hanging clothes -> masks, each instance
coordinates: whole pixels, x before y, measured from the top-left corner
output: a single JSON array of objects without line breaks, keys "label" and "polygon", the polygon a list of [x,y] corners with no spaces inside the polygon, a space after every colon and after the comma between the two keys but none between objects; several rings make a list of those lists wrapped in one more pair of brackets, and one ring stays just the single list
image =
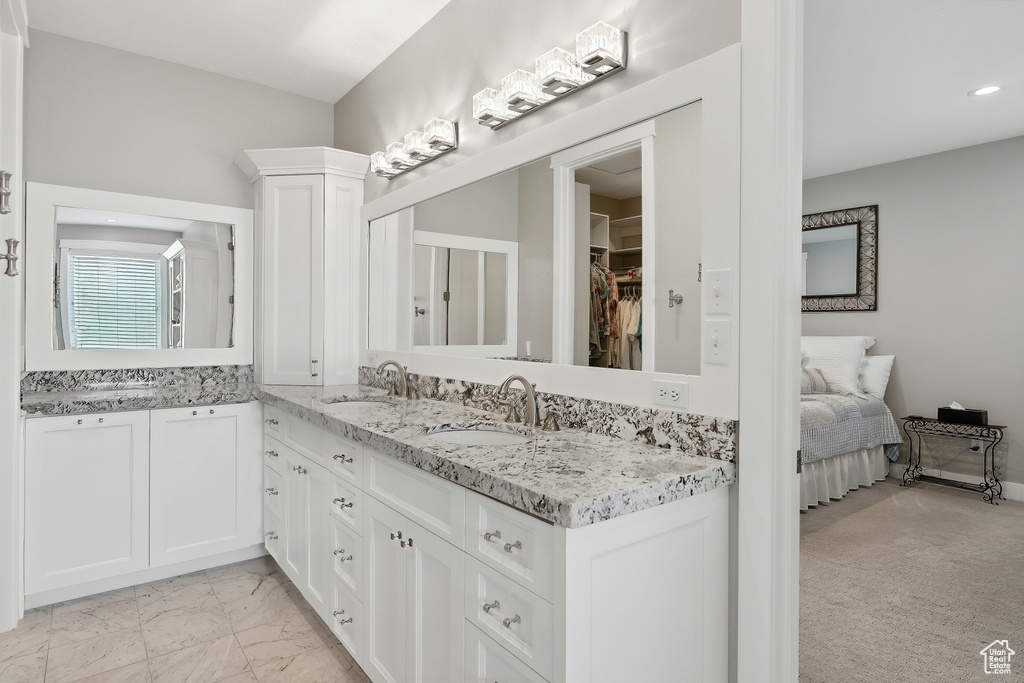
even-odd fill
[{"label": "hanging clothes", "polygon": [[598,262],[593,262],[590,269],[591,310],[590,329],[590,366],[609,366],[618,354],[613,348],[617,343],[621,333],[619,318],[619,295],[614,273]]}]

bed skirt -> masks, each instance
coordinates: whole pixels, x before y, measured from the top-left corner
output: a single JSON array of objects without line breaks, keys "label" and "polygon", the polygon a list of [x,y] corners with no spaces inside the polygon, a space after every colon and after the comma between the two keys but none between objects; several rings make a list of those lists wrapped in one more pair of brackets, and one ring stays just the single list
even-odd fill
[{"label": "bed skirt", "polygon": [[884,445],[873,448],[858,450],[803,465],[800,477],[800,506],[801,510],[844,497],[850,490],[854,490],[862,486],[871,486],[874,482],[883,480],[888,472],[889,461],[884,455]]}]

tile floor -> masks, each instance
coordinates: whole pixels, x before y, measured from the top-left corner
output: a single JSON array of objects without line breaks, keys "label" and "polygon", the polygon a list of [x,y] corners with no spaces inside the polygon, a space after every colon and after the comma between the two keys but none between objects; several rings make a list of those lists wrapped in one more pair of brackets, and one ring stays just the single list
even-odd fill
[{"label": "tile floor", "polygon": [[13,632],[0,633],[0,683],[249,683],[253,682],[370,683],[368,679],[292,584],[269,557],[258,559],[32,610]]}]

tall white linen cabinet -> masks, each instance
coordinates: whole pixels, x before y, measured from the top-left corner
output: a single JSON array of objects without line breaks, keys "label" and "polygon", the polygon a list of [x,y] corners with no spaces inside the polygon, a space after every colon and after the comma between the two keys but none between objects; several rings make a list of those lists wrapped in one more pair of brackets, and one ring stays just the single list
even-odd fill
[{"label": "tall white linen cabinet", "polygon": [[324,147],[247,150],[234,160],[255,187],[256,268],[255,327],[255,374],[258,383],[284,385],[324,385],[355,384],[358,378],[358,283],[360,238],[359,217],[363,199],[363,185],[369,162],[368,156]]}]

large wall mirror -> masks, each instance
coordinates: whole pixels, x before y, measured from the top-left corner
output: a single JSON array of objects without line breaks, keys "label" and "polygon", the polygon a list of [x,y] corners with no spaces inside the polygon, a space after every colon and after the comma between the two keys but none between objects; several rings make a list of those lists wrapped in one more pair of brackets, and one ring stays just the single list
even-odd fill
[{"label": "large wall mirror", "polygon": [[[367,343],[370,349],[538,361],[579,366],[699,375],[701,370],[702,108],[700,100],[613,133],[558,152],[371,221],[368,246]],[[561,251],[554,246],[567,234],[573,246]]]},{"label": "large wall mirror", "polygon": [[877,234],[878,206],[874,205],[805,215],[802,218],[802,308],[803,312],[824,311],[858,311],[877,310]]},{"label": "large wall mirror", "polygon": [[31,183],[27,187],[27,338],[26,367],[30,370],[191,365],[252,362],[252,214],[250,210]]}]

